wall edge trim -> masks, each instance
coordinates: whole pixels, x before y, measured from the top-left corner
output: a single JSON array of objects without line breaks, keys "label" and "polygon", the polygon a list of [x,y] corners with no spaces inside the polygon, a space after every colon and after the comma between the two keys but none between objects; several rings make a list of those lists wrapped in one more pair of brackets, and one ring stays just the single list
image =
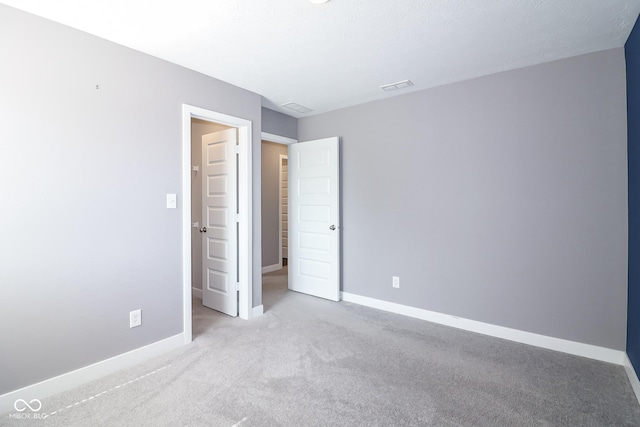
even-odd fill
[{"label": "wall edge trim", "polygon": [[16,399],[23,399],[28,402],[35,398],[40,399],[56,394],[137,364],[185,345],[184,332],[176,335],[124,353],[60,375],[4,394],[0,395],[0,414],[13,411]]},{"label": "wall edge trim", "polygon": [[623,351],[538,334],[491,324],[399,304],[349,293],[342,291],[342,300],[348,302],[423,320],[472,332],[565,353],[624,366],[624,356],[627,354]]},{"label": "wall edge trim", "polygon": [[272,272],[277,271],[283,268],[281,263],[277,263],[279,264],[275,264],[268,266],[262,267],[262,272],[263,274]]},{"label": "wall edge trim", "polygon": [[256,307],[253,307],[252,312],[252,318],[256,318],[262,316],[264,313],[264,306],[262,305],[260,305]]},{"label": "wall edge trim", "polygon": [[637,375],[637,373],[630,360],[626,352],[624,355],[624,365],[625,371],[628,377],[634,392],[639,404],[640,404],[640,381]]},{"label": "wall edge trim", "polygon": [[261,132],[261,140],[272,142],[289,145],[294,144],[298,142],[298,140],[278,135],[265,132]]}]

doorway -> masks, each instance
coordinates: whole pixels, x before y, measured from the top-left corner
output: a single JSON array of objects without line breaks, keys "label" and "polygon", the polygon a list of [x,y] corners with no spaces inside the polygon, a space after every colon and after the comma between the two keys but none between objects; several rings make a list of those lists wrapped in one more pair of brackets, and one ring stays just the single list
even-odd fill
[{"label": "doorway", "polygon": [[229,126],[196,118],[192,118],[191,123],[191,216],[192,233],[191,236],[192,242],[191,247],[192,263],[191,261],[192,273],[192,292],[194,297],[202,300],[202,285],[203,253],[200,235],[200,230],[204,224],[202,217],[202,180],[203,170],[201,157],[202,155],[201,145],[203,136],[224,130],[235,129]]},{"label": "doorway", "polygon": [[[280,155],[266,165],[265,147],[269,142],[269,138],[263,138],[262,212],[263,297],[263,305],[267,310],[268,299],[265,290],[266,277],[264,273],[273,275],[286,269],[286,276],[283,272],[278,282],[286,289],[335,301],[340,301],[340,160],[339,137],[330,137],[287,146],[287,177],[288,211],[296,213],[288,216],[287,239],[289,266],[282,268],[282,259],[276,260],[277,264],[268,265],[268,257],[276,258],[282,249],[278,245],[277,207],[272,214],[276,218],[270,225],[264,221],[268,213],[264,207],[278,199],[275,195],[266,196],[267,190],[265,183],[268,179],[276,189],[280,183],[277,174],[272,173],[270,177],[265,176],[265,170],[269,168],[277,170],[278,165],[275,159],[283,159]],[[264,232],[275,235],[270,246]],[[272,140],[281,144],[286,143],[274,138]]]},{"label": "doorway", "polygon": [[296,140],[262,132],[262,168],[261,187],[262,199],[261,205],[262,213],[262,267],[263,279],[262,284],[263,306],[266,311],[280,300],[288,290],[287,247],[288,234],[287,225],[287,210],[288,190],[286,178],[286,163],[288,156],[288,146],[297,142]]},{"label": "doorway", "polygon": [[237,180],[237,128],[198,119],[192,118],[191,130],[192,148],[191,156],[192,174],[192,295],[202,301],[202,305],[233,317],[238,315],[237,279],[238,275],[238,245],[236,216],[238,191]]},{"label": "doorway", "polygon": [[252,218],[251,187],[251,139],[252,125],[251,121],[184,104],[183,103],[182,120],[183,127],[182,144],[182,163],[183,181],[182,192],[183,196],[182,207],[183,261],[183,319],[186,344],[192,341],[192,294],[197,296],[197,287],[192,289],[194,276],[200,274],[193,266],[198,261],[192,255],[192,239],[194,233],[199,233],[192,220],[192,183],[200,179],[200,175],[196,175],[201,167],[192,164],[192,127],[198,129],[214,128],[225,129],[235,128],[237,132],[237,172],[236,176],[238,192],[237,203],[237,217],[238,227],[237,231],[238,259],[237,268],[238,314],[241,319],[250,319],[252,315],[252,285],[251,222]]},{"label": "doorway", "polygon": [[288,190],[288,155],[279,155],[279,217],[279,258],[284,268],[288,265],[289,251],[288,239],[289,235],[288,218]]}]

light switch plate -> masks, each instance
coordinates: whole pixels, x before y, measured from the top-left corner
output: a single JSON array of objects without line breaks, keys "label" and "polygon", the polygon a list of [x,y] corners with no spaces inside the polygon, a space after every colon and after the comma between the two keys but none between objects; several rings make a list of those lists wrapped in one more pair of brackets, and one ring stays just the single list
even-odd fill
[{"label": "light switch plate", "polygon": [[175,209],[177,206],[177,198],[176,194],[167,194],[166,198],[167,202],[167,208],[170,209]]},{"label": "light switch plate", "polygon": [[141,318],[141,309],[139,309],[130,312],[130,328],[133,328],[141,325],[142,321]]}]

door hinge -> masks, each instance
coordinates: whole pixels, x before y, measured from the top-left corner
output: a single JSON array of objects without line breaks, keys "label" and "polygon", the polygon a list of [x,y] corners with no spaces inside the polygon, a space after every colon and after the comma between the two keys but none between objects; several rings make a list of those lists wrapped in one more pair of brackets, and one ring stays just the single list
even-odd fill
[{"label": "door hinge", "polygon": [[240,222],[240,214],[235,214],[235,222],[238,223]]},{"label": "door hinge", "polygon": [[240,147],[239,145],[235,145],[234,148],[234,152],[235,154],[239,154],[240,152]]},{"label": "door hinge", "polygon": [[235,285],[235,291],[238,292],[239,292],[239,282],[236,282]]}]

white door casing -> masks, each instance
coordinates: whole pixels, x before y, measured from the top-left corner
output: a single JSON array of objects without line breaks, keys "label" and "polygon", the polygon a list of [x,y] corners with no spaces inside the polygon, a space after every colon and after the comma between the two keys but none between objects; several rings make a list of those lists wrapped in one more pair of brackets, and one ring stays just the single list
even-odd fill
[{"label": "white door casing", "polygon": [[182,104],[182,274],[182,297],[184,340],[185,345],[192,342],[192,310],[191,249],[192,235],[191,208],[191,185],[192,175],[191,152],[191,131],[192,119],[198,119],[221,124],[237,128],[239,150],[238,165],[239,229],[239,279],[238,306],[239,318],[248,319],[262,314],[262,306],[253,307],[253,247],[251,243],[253,239],[252,226],[253,222],[252,163],[252,141],[253,130],[252,121],[187,104]]},{"label": "white door casing", "polygon": [[235,128],[202,136],[202,226],[201,230],[203,249],[203,305],[234,317],[238,315],[238,240],[237,217],[238,208],[237,199],[237,162],[236,158],[237,136]]},{"label": "white door casing", "polygon": [[290,145],[288,154],[289,190],[289,246],[291,250],[289,254],[289,289],[335,301],[340,301],[340,239],[339,196],[339,138],[333,137]]},{"label": "white door casing", "polygon": [[288,190],[288,157],[285,155],[280,155],[279,158],[279,263],[282,264],[284,258],[288,258]]}]

